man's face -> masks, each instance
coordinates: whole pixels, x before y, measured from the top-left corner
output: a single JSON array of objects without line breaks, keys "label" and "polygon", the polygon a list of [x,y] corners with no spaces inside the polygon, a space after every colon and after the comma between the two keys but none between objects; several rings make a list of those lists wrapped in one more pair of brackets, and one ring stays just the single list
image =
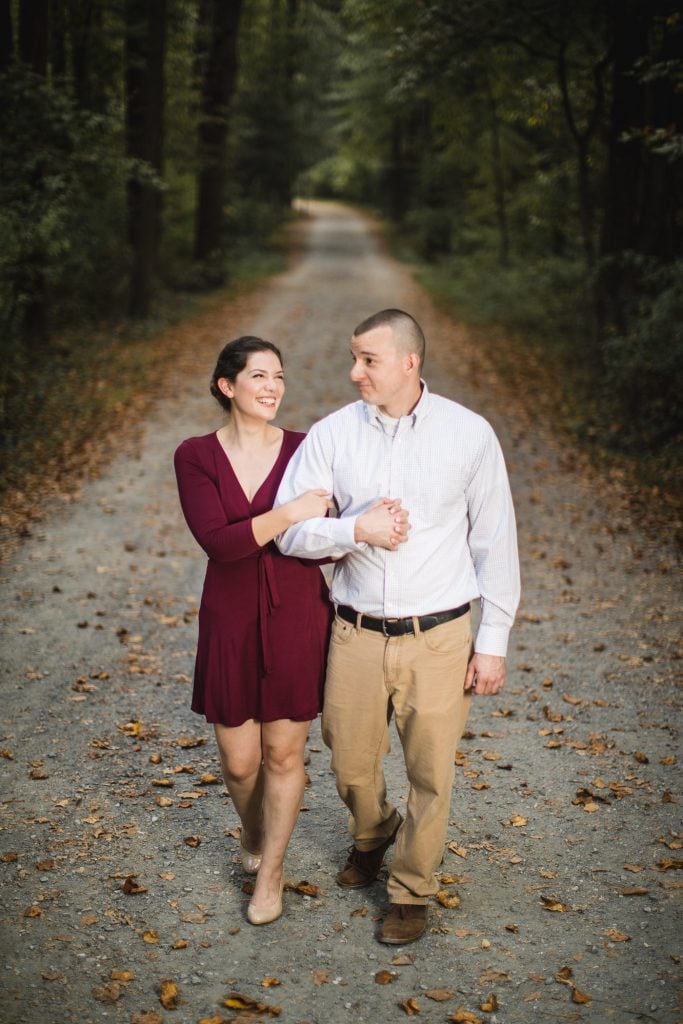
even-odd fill
[{"label": "man's face", "polygon": [[376,406],[390,415],[399,416],[408,411],[403,409],[404,397],[413,385],[410,372],[411,358],[396,345],[391,327],[384,325],[352,339],[351,348],[353,363],[349,378],[358,388],[361,397],[364,401]]}]

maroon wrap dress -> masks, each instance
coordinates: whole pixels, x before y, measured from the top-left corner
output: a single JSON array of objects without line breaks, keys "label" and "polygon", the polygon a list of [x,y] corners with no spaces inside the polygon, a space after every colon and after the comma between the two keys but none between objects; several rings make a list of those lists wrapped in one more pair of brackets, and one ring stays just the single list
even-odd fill
[{"label": "maroon wrap dress", "polygon": [[183,441],[175,452],[175,466],[182,510],[192,534],[209,557],[199,613],[199,632],[191,710],[204,715],[208,722],[236,727],[251,719],[264,722],[286,719],[305,721],[314,719],[321,709],[325,664],[332,611],[327,585],[317,563],[281,555],[273,541],[261,548],[255,541],[250,519],[271,509],[286,466],[305,435],[285,430],[282,446],[272,470],[249,502],[215,433]]}]

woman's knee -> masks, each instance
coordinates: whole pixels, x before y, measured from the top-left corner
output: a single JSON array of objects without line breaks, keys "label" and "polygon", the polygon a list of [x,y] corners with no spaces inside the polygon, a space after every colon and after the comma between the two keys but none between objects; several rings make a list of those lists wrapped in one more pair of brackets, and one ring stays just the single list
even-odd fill
[{"label": "woman's knee", "polygon": [[303,763],[304,753],[303,748],[299,743],[291,745],[264,745],[263,753],[264,767],[267,773],[279,775],[291,774],[303,769]]},{"label": "woman's knee", "polygon": [[233,756],[223,753],[221,757],[223,770],[227,783],[240,784],[247,783],[257,775],[261,767],[261,760],[260,756]]}]

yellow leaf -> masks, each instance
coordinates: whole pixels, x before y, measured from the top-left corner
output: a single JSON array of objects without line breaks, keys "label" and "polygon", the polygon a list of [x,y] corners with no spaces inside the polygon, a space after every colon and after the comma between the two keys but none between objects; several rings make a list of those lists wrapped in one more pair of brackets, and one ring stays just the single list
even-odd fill
[{"label": "yellow leaf", "polygon": [[497,997],[495,994],[491,994],[479,1007],[482,1011],[489,1013],[496,1012],[499,1008],[499,1002]]},{"label": "yellow leaf", "polygon": [[128,970],[117,970],[115,969],[111,971],[111,980],[127,984],[136,978],[135,972]]},{"label": "yellow leaf", "polygon": [[507,823],[513,827],[520,827],[528,825],[528,819],[521,815],[515,813]]},{"label": "yellow leaf", "polygon": [[572,991],[572,995],[571,997],[573,1002],[579,1004],[590,1004],[592,1000],[591,996],[587,994],[582,992],[575,987]]},{"label": "yellow leaf", "polygon": [[138,737],[142,730],[143,726],[140,721],[130,721],[121,726],[117,726],[117,730],[131,737]]},{"label": "yellow leaf", "polygon": [[466,848],[459,846],[454,840],[448,844],[448,848],[451,852],[460,857],[464,859],[468,856],[468,852]]},{"label": "yellow leaf", "polygon": [[155,944],[159,942],[159,937],[156,931],[152,930],[148,930],[143,933],[143,941],[148,944]]},{"label": "yellow leaf", "polygon": [[184,939],[180,938],[173,943],[172,949],[176,950],[181,949],[186,949],[188,946],[188,941]]},{"label": "yellow leaf", "polygon": [[414,997],[410,997],[410,998],[399,1004],[404,1011],[409,1016],[414,1016],[420,1014],[420,1009],[418,1004]]},{"label": "yellow leaf", "polygon": [[163,979],[160,983],[160,1000],[165,1009],[169,1010],[176,1009],[179,1003],[180,997],[180,992],[175,982],[169,979]]},{"label": "yellow leaf", "polygon": [[461,901],[459,895],[455,893],[451,893],[446,890],[440,890],[436,895],[437,901],[444,907],[450,909],[454,909],[458,907]]},{"label": "yellow leaf", "polygon": [[281,981],[276,977],[265,977],[261,982],[261,987],[267,988],[281,985]]}]

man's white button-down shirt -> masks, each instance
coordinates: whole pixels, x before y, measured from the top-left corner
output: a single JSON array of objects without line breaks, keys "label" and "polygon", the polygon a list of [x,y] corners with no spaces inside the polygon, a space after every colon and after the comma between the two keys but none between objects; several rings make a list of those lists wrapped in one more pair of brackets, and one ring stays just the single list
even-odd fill
[{"label": "man's white button-down shirt", "polygon": [[[357,400],[314,425],[290,462],[279,489],[276,505],[285,503],[305,491],[319,487],[332,492],[338,511],[337,517],[310,519],[293,526],[276,539],[280,550],[287,555],[311,558],[337,557],[331,588],[332,600],[369,615],[390,618],[436,613],[481,598],[481,620],[475,645],[477,652],[504,656],[519,597],[520,584],[514,512],[503,455],[496,436],[486,420],[457,403],[430,393],[424,381],[421,398],[411,413],[395,421],[381,414],[376,407]],[[354,541],[355,519],[381,497],[399,498],[409,513],[411,528],[406,542],[393,551]]]}]

